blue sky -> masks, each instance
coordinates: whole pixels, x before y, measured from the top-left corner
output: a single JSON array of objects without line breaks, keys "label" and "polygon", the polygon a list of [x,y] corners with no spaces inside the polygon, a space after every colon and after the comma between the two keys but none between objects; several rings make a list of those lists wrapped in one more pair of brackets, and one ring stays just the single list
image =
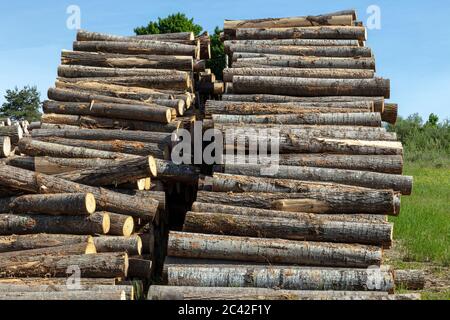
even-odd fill
[{"label": "blue sky", "polygon": [[67,29],[66,22],[68,15],[65,11],[69,5],[78,5],[81,9],[81,28],[89,30],[124,35],[131,35],[135,26],[145,25],[149,21],[178,11],[183,12],[192,17],[207,30],[212,31],[215,26],[223,26],[223,19],[237,19],[309,15],[352,8],[357,9],[361,20],[366,21],[368,17],[366,11],[369,5],[378,5],[381,9],[381,30],[369,30],[368,45],[373,48],[377,61],[377,75],[391,79],[392,93],[390,101],[400,103],[400,114],[404,116],[417,112],[425,118],[432,112],[438,114],[441,119],[450,117],[450,28],[447,23],[450,18],[450,1],[442,0],[415,1],[395,0],[339,0],[275,0],[208,0],[133,0],[123,1],[51,0],[31,1],[17,0],[13,2],[1,1],[0,6],[0,100],[2,103],[5,90],[15,86],[36,85],[45,99],[47,89],[54,83],[61,49],[70,49],[76,31]]}]

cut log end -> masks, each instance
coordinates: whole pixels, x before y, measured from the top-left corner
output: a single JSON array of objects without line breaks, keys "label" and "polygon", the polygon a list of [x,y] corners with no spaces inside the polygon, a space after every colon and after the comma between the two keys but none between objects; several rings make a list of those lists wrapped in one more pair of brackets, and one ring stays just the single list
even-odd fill
[{"label": "cut log end", "polygon": [[127,237],[131,236],[134,230],[134,221],[132,217],[128,217],[125,221],[123,225],[123,234],[126,238]]},{"label": "cut log end", "polygon": [[143,245],[142,238],[138,236],[137,239],[137,249],[138,255],[142,255],[143,247]]},{"label": "cut log end", "polygon": [[157,177],[158,173],[157,166],[155,159],[151,156],[149,156],[148,159],[150,174],[151,172],[152,177]]},{"label": "cut log end", "polygon": [[92,239],[89,239],[91,240],[87,243],[86,248],[85,254],[96,254],[97,252],[95,245],[96,244],[94,244]]},{"label": "cut log end", "polygon": [[0,157],[8,157],[11,153],[11,141],[10,137],[6,137],[0,137],[1,146],[0,147]]},{"label": "cut log end", "polygon": [[86,209],[89,214],[93,214],[96,210],[96,203],[95,196],[91,193],[87,193],[85,199]]},{"label": "cut log end", "polygon": [[110,230],[111,226],[111,221],[110,216],[106,213],[102,213],[102,218],[103,216],[102,223],[103,234],[108,234]]}]

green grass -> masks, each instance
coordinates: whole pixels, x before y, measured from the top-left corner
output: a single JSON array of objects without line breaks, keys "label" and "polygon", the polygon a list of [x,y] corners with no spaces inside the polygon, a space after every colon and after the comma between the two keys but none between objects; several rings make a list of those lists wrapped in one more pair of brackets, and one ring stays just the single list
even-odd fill
[{"label": "green grass", "polygon": [[391,219],[395,224],[395,239],[401,241],[402,246],[405,251],[405,261],[431,262],[443,266],[450,266],[450,161],[447,157],[447,161],[440,162],[438,166],[434,163],[424,162],[406,163],[404,175],[414,175],[414,187],[412,196],[407,197],[403,196],[400,216]]}]

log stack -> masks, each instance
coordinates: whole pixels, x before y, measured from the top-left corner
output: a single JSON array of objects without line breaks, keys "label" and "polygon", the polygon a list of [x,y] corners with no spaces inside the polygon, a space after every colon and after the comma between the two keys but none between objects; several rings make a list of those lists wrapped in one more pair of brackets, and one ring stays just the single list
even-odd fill
[{"label": "log stack", "polygon": [[[224,42],[231,66],[223,72],[227,90],[221,101],[206,101],[204,128],[215,129],[216,152],[225,154],[209,175],[200,178],[196,203],[187,214],[182,232],[171,232],[165,269],[166,286],[150,288],[149,299],[240,299],[349,300],[383,300],[420,299],[418,295],[395,295],[397,272],[383,262],[383,250],[391,248],[394,224],[388,223],[387,216],[397,216],[400,212],[400,197],[412,193],[412,177],[403,176],[403,149],[395,134],[387,132],[382,122],[396,123],[396,108],[386,108],[390,93],[390,81],[375,76],[375,60],[371,49],[365,46],[366,30],[356,19],[355,11],[345,11],[321,16],[233,21],[225,21]],[[417,272],[403,272],[399,278],[415,279]]]}]

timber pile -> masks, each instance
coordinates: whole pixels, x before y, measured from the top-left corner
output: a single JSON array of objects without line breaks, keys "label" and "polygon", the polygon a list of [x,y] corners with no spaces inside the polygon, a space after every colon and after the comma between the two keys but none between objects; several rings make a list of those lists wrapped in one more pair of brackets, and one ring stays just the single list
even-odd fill
[{"label": "timber pile", "polygon": [[402,272],[399,277],[391,267],[383,265],[383,250],[392,246],[393,226],[386,217],[400,215],[400,196],[412,193],[412,177],[402,176],[403,149],[396,136],[382,127],[382,121],[396,123],[396,109],[384,103],[390,94],[390,81],[375,76],[375,62],[371,49],[365,46],[366,29],[357,22],[355,11],[346,11],[323,16],[233,21],[225,21],[225,47],[233,66],[223,71],[227,91],[222,100],[206,102],[205,125],[223,134],[223,162],[213,168],[213,175],[200,178],[197,201],[187,214],[183,232],[171,232],[165,269],[167,287],[151,287],[148,299],[268,299],[383,300],[420,299],[419,295],[394,295],[396,286],[401,283],[414,289],[423,285],[423,275],[416,272]]},{"label": "timber pile", "polygon": [[[178,166],[169,161],[172,150],[178,141],[178,130],[191,127],[194,118],[196,75],[205,71],[205,53],[210,51],[207,36],[195,40],[192,33],[163,34],[152,36],[122,37],[84,31],[79,31],[72,51],[63,51],[55,87],[48,90],[48,100],[43,103],[44,114],[40,123],[14,124],[3,118],[0,123],[0,146],[0,203],[0,299],[127,299],[142,298],[150,283],[160,275],[165,256],[168,236],[170,200],[185,195],[183,185],[197,185],[198,170],[190,166]],[[79,266],[81,278],[77,291],[73,291],[65,284],[73,280],[71,266]],[[25,126],[31,130],[30,135],[24,135]]]}]

